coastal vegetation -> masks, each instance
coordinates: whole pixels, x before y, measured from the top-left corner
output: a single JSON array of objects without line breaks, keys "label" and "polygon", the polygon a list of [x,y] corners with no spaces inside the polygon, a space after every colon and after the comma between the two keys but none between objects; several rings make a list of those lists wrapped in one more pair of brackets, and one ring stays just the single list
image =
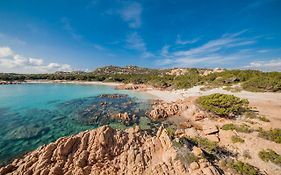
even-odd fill
[{"label": "coastal vegetation", "polygon": [[207,153],[212,154],[218,152],[219,148],[218,143],[213,141],[208,140],[207,138],[200,137],[197,137],[193,138],[187,138],[190,140],[196,145],[207,152]]},{"label": "coastal vegetation", "polygon": [[261,130],[260,129],[259,134],[258,136],[265,139],[276,142],[277,143],[281,143],[281,129],[279,129],[275,128],[277,129],[272,129],[267,131]]},{"label": "coastal vegetation", "polygon": [[241,161],[232,161],[230,162],[226,165],[237,173],[241,174],[242,175],[258,175],[260,174],[258,170],[254,167],[247,163],[245,163]]},{"label": "coastal vegetation", "polygon": [[244,139],[243,139],[240,137],[236,135],[233,135],[231,138],[232,143],[244,143],[245,142]]},{"label": "coastal vegetation", "polygon": [[251,133],[253,131],[249,126],[245,124],[239,125],[234,124],[230,123],[232,124],[226,124],[221,127],[222,130],[227,130],[225,131],[229,130],[233,131],[234,130],[238,132],[247,133]]},{"label": "coastal vegetation", "polygon": [[266,162],[270,162],[269,161],[279,166],[281,166],[281,155],[277,154],[276,152],[271,149],[265,149],[267,150],[263,150],[258,153],[260,154],[258,154],[261,159]]},{"label": "coastal vegetation", "polygon": [[58,72],[50,74],[16,74],[12,73],[8,74],[4,73],[0,73],[0,81],[14,81],[37,80],[48,80],[91,81],[118,82],[150,85],[157,88],[162,88],[179,89],[190,88],[197,85],[202,85],[213,88],[223,86],[227,89],[232,89],[231,85],[239,85],[243,90],[258,92],[281,92],[281,72],[264,72],[253,70],[230,70],[214,71],[211,69],[188,68],[182,69],[151,69],[134,66],[119,67],[115,66],[107,66],[105,67],[99,68],[91,72],[76,71],[70,72]]},{"label": "coastal vegetation", "polygon": [[216,115],[221,116],[219,117],[233,118],[238,115],[242,115],[241,114],[249,109],[248,104],[249,104],[248,100],[244,99],[241,99],[233,95],[231,95],[215,93],[210,95],[204,96],[199,97],[196,101],[199,106],[200,107],[204,110],[206,110],[215,114]]}]

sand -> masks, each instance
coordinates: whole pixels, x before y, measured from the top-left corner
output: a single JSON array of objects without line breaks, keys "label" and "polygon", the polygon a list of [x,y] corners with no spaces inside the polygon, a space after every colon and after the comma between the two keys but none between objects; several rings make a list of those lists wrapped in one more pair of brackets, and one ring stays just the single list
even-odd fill
[{"label": "sand", "polygon": [[108,82],[92,81],[74,81],[58,80],[27,80],[26,83],[34,84],[39,83],[56,83],[69,84],[73,84],[90,85],[101,85],[114,86],[118,86],[123,84],[124,83],[112,82]]},{"label": "sand", "polygon": [[261,92],[250,92],[246,91],[236,92],[232,92],[224,90],[221,88],[217,88],[209,90],[205,90],[205,91],[200,90],[201,86],[196,86],[194,87],[189,89],[183,90],[177,90],[169,91],[152,89],[154,90],[147,90],[146,92],[161,100],[168,102],[177,101],[175,100],[183,99],[205,95],[208,95],[214,93],[218,93],[231,94],[236,96],[242,98],[248,99],[250,103],[250,106],[254,107],[259,111],[261,115],[265,115],[270,121],[270,123],[266,126],[269,128],[281,128],[281,93]]}]

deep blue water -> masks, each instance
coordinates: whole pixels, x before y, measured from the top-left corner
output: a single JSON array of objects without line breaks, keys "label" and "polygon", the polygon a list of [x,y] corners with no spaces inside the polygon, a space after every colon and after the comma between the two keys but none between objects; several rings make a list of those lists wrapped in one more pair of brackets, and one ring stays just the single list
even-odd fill
[{"label": "deep blue water", "polygon": [[[97,127],[105,124],[109,124],[114,127],[122,128],[136,124],[141,124],[143,128],[147,128],[151,121],[145,116],[145,112],[149,107],[149,102],[150,97],[142,93],[130,91],[116,90],[112,86],[96,85],[60,84],[22,84],[18,85],[4,85],[0,86],[0,122],[1,126],[0,133],[0,166],[15,158],[44,144],[49,143],[61,137],[77,133],[81,131]],[[108,117],[119,112],[128,112],[130,115],[135,114],[138,116],[129,122],[119,121]],[[111,98],[107,96],[99,96],[102,94],[128,94],[117,98]]]}]

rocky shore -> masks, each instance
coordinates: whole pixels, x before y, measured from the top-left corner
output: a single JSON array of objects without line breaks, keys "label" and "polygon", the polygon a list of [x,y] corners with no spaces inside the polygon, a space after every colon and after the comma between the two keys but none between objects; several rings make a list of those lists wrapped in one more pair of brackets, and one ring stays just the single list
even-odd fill
[{"label": "rocky shore", "polygon": [[17,81],[0,81],[0,85],[4,85],[13,84],[20,84],[23,82]]},{"label": "rocky shore", "polygon": [[[22,159],[17,159],[7,166],[0,168],[0,174],[36,174],[40,175],[63,174],[117,174],[164,174],[171,175],[175,174],[208,175],[213,175],[226,174],[230,175],[243,174],[241,171],[247,171],[251,175],[270,174],[278,174],[281,170],[280,166],[277,166],[271,163],[266,163],[258,157],[259,151],[269,148],[274,149],[277,153],[281,154],[280,144],[260,138],[258,135],[259,130],[271,128],[281,121],[271,122],[259,121],[258,118],[245,118],[245,116],[239,116],[233,120],[214,116],[208,112],[201,109],[195,104],[196,96],[202,95],[201,91],[188,94],[183,91],[177,91],[174,93],[178,98],[173,97],[173,92],[163,92],[162,90],[161,95],[169,93],[170,95],[167,99],[163,98],[164,101],[155,101],[150,110],[145,114],[155,121],[161,121],[164,125],[158,128],[157,133],[141,130],[138,126],[132,127],[123,131],[113,129],[106,125],[94,130],[85,131],[73,136],[62,138],[51,144],[41,147],[34,151],[27,154]],[[104,112],[108,105],[103,98],[120,99],[127,97],[123,95],[114,94],[112,95],[103,95],[99,96],[102,100],[94,106],[93,105],[82,111],[84,118],[83,122],[90,123],[94,123],[99,120],[104,120],[104,123],[109,120],[118,120],[129,126],[135,124],[139,119],[134,115],[135,111],[129,112],[126,106],[134,104],[130,101],[119,102],[111,111],[116,111],[120,105],[125,107],[120,112],[107,114],[108,118],[98,118],[96,114]],[[251,132],[221,129],[228,124],[253,128]],[[136,85],[120,85],[117,89],[136,90],[147,90],[148,86]],[[256,104],[255,100],[259,97],[272,94],[259,94],[247,93],[243,92],[238,95],[251,95],[249,99],[251,105]],[[239,138],[240,142],[233,142],[232,138]],[[205,95],[215,91],[206,91]],[[269,103],[266,101],[261,101],[265,104]],[[276,95],[277,102],[280,102]],[[257,109],[262,109],[259,105]],[[269,119],[274,121],[274,117]]]},{"label": "rocky shore", "polygon": [[13,175],[20,174],[49,175],[74,174],[98,174],[102,175],[111,174],[169,174],[171,175],[176,174],[181,175],[186,174],[219,175],[218,170],[209,162],[205,159],[200,157],[202,152],[199,148],[195,147],[191,149],[186,149],[186,153],[195,152],[200,159],[200,164],[194,162],[188,165],[183,160],[179,159],[180,153],[173,145],[172,141],[163,127],[159,128],[156,135],[152,135],[140,130],[138,126],[122,131],[115,130],[108,126],[104,126],[97,129],[83,132],[73,136],[62,138],[51,144],[43,146],[19,159],[14,160],[12,163],[0,169],[0,174],[9,174]]}]

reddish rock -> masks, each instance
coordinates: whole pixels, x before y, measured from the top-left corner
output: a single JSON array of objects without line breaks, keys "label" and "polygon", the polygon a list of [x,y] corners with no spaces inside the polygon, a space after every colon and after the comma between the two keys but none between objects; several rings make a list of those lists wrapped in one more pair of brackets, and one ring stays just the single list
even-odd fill
[{"label": "reddish rock", "polygon": [[167,134],[166,130],[162,127],[160,127],[155,137],[139,130],[140,127],[130,128],[125,131],[121,131],[115,130],[108,126],[104,126],[97,129],[83,132],[73,136],[62,138],[46,146],[41,147],[34,151],[27,154],[21,159],[16,160],[11,164],[4,167],[0,168],[0,174],[36,174],[40,175],[55,174],[59,175],[66,174],[114,174],[118,175],[125,174],[166,174],[170,175],[177,174],[182,175],[188,173],[184,163],[177,159],[177,152]]}]

